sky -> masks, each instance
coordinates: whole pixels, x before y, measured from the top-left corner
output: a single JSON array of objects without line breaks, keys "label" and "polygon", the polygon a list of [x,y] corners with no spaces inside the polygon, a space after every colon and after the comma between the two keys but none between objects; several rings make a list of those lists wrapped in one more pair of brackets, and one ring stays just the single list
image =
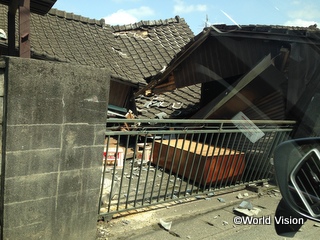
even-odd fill
[{"label": "sky", "polygon": [[241,25],[255,24],[268,25],[278,25],[307,27],[316,23],[320,29],[320,0],[195,0],[112,0],[57,0],[53,7],[54,8],[86,17],[99,20],[104,18],[107,24],[114,25],[121,25],[133,23],[143,20],[156,20],[173,18],[178,15],[185,20],[195,34],[201,32],[204,27],[214,24]]}]

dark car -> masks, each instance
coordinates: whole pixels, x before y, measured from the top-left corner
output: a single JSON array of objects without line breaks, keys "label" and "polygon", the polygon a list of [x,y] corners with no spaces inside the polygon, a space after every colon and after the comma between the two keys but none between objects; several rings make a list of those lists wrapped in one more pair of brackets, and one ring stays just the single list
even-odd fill
[{"label": "dark car", "polygon": [[289,234],[293,235],[297,232],[307,219],[318,222],[320,222],[320,138],[304,138],[287,141],[279,145],[275,152],[275,159],[274,164],[276,173],[276,177],[279,188],[283,197],[278,206],[275,218],[275,227],[278,234],[288,236]]}]

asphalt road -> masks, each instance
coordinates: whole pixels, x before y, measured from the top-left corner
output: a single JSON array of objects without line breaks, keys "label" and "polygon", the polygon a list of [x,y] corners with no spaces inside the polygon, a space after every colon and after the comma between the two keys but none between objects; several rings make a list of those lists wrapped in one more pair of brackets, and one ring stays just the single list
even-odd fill
[{"label": "asphalt road", "polygon": [[[192,239],[197,240],[203,239],[207,240],[216,239],[235,239],[239,240],[262,239],[290,239],[291,237],[278,236],[275,231],[274,227],[275,221],[279,221],[282,219],[275,219],[274,214],[281,197],[280,193],[276,190],[266,190],[262,195],[245,190],[212,197],[209,201],[205,199],[183,204],[162,208],[164,209],[133,214],[127,216],[112,220],[108,223],[99,225],[100,231],[103,231],[105,237],[97,239],[106,239],[111,240],[115,239],[162,240]],[[292,239],[319,239],[320,231],[319,225],[311,221],[307,221]],[[234,212],[234,208],[238,207],[244,201],[249,202],[257,210],[254,218],[247,218]],[[169,231],[162,228],[160,222],[160,218],[165,222],[172,222],[171,227]],[[246,193],[250,195],[241,199],[236,198],[239,193],[244,194]],[[217,199],[222,197],[223,201]]]}]

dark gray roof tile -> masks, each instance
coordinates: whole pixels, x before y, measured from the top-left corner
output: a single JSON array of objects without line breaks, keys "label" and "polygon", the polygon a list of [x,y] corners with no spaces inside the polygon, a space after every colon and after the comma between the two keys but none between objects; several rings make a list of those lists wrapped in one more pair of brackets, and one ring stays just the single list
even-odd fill
[{"label": "dark gray roof tile", "polygon": [[141,95],[136,98],[136,102],[139,113],[139,118],[156,118],[156,115],[162,112],[166,113],[169,118],[185,118],[190,116],[199,109],[200,95],[200,84],[175,90],[171,92],[166,93],[159,95],[155,95],[148,97]]}]

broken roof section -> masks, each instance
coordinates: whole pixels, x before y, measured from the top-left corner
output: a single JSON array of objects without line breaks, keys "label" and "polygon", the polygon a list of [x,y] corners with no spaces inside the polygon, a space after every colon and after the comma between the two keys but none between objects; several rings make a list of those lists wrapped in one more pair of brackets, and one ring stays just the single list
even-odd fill
[{"label": "broken roof section", "polygon": [[164,119],[168,118],[172,119],[177,118],[189,118],[194,113],[199,110],[199,106],[201,94],[201,86],[198,84],[190,86],[168,92],[160,94],[143,95],[143,94],[138,95],[135,99],[136,104],[139,118],[155,118]]},{"label": "broken roof section", "polygon": [[137,23],[123,26],[112,26],[113,35],[115,39],[113,47],[116,52],[125,58],[130,59],[130,67],[133,72],[147,80],[158,73],[161,69],[165,68],[175,55],[180,52],[182,47],[186,45],[193,36],[193,34],[189,27],[183,19],[177,16],[173,18],[165,20],[153,21],[141,21]]},{"label": "broken roof section", "polygon": [[202,84],[200,109],[192,118],[216,118],[229,119],[240,111],[250,112],[254,119],[281,119],[288,118],[288,114],[297,103],[305,89],[303,76],[297,77],[297,67],[301,70],[299,74],[307,74],[309,83],[318,79],[316,74],[319,64],[319,57],[320,31],[314,26],[307,28],[299,28],[276,26],[241,26],[241,30],[236,26],[216,25],[206,29],[186,45],[184,49],[175,57],[162,74],[157,75],[147,86],[137,93],[152,92],[159,94],[174,89],[198,84]]}]

